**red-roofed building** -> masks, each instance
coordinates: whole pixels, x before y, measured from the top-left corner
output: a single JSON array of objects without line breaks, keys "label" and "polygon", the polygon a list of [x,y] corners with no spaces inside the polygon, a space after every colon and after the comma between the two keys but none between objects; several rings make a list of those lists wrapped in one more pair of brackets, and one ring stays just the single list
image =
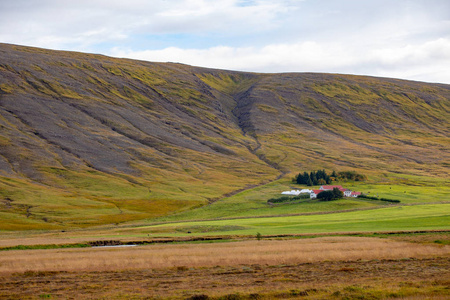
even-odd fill
[{"label": "red-roofed building", "polygon": [[322,190],[318,189],[320,190],[312,190],[310,194],[310,198],[312,199],[317,198],[317,196],[320,192],[324,191]]},{"label": "red-roofed building", "polygon": [[362,194],[360,193],[362,192],[354,192],[349,189],[345,188],[344,188],[340,185],[322,185],[319,190],[311,190],[310,194],[310,198],[313,199],[313,198],[317,198],[317,196],[320,192],[328,190],[332,190],[335,188],[339,189],[342,193],[343,192],[344,197],[357,197]]},{"label": "red-roofed building", "polygon": [[342,187],[343,186],[338,185],[324,185],[320,187],[320,190],[334,190],[332,189],[337,188],[342,191],[346,190]]},{"label": "red-roofed building", "polygon": [[361,192],[352,192],[351,195],[351,197],[358,197],[360,194],[361,196]]}]

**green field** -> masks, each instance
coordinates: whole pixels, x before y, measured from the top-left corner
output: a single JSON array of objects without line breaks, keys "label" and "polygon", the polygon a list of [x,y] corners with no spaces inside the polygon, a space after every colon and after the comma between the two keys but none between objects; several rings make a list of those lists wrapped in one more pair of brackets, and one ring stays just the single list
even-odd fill
[{"label": "green field", "polygon": [[352,198],[346,198],[335,201],[323,202],[307,199],[285,204],[269,205],[266,200],[279,196],[281,192],[295,188],[305,188],[295,184],[287,177],[262,186],[244,191],[235,195],[205,206],[166,217],[136,222],[134,227],[114,230],[120,236],[172,236],[195,235],[254,235],[258,232],[264,235],[315,233],[397,231],[432,230],[448,229],[450,224],[450,189],[444,180],[433,178],[391,176],[383,178],[378,177],[367,182],[339,182],[338,184],[356,191],[361,191],[367,194],[402,201],[396,204],[380,201]]},{"label": "green field", "polygon": [[267,203],[268,199],[279,196],[282,191],[304,187],[293,183],[287,177],[262,186],[250,189],[208,205],[169,216],[134,222],[116,228],[106,237],[140,237],[224,235],[255,235],[259,232],[263,235],[304,234],[308,233],[406,231],[437,230],[445,230],[450,228],[450,188],[444,184],[444,180],[428,178],[427,182],[419,184],[425,178],[400,178],[393,176],[382,179],[386,182],[380,182],[380,178],[373,179],[369,182],[338,182],[342,186],[371,195],[391,199],[400,200],[400,204],[373,200],[354,198],[346,198],[334,201],[322,202],[315,200],[305,199],[290,203],[271,205]]},{"label": "green field", "polygon": [[122,234],[150,234],[154,236],[180,236],[189,234],[196,235],[255,235],[259,232],[263,235],[318,233],[343,232],[409,231],[420,230],[434,230],[449,229],[450,204],[425,204],[423,205],[386,207],[374,210],[367,210],[338,213],[292,216],[232,219],[207,221],[184,222],[146,226],[122,230]]},{"label": "green field", "polygon": [[[158,221],[203,220],[208,219],[283,215],[327,212],[375,208],[392,204],[387,202],[352,198],[345,198],[337,201],[323,202],[316,200],[301,200],[295,203],[270,205],[266,202],[271,198],[279,197],[281,192],[293,189],[301,189],[307,186],[293,184],[290,179],[287,177],[265,185],[245,191],[200,208],[158,219]],[[411,204],[442,203],[450,201],[450,187],[444,179],[413,177],[406,178],[402,177],[391,176],[389,177],[377,177],[367,182],[339,182],[335,183],[355,191],[360,191],[368,195],[391,199],[400,200],[400,204]]]},{"label": "green field", "polygon": [[[243,191],[237,194],[197,208],[193,207],[198,202],[187,199],[176,200],[172,199],[163,200],[147,199],[148,191],[140,186],[133,187],[131,195],[125,181],[113,177],[110,183],[106,181],[96,182],[96,174],[92,174],[90,179],[83,182],[78,180],[68,184],[82,184],[87,193],[75,195],[69,192],[56,194],[41,187],[27,191],[21,190],[18,182],[10,181],[10,185],[17,184],[16,199],[19,195],[35,198],[31,217],[19,217],[14,213],[0,212],[3,223],[3,229],[10,230],[24,229],[53,230],[61,228],[63,223],[78,227],[88,223],[92,225],[106,223],[105,217],[111,213],[111,221],[117,224],[108,227],[111,232],[102,231],[98,237],[115,236],[113,237],[204,235],[255,235],[258,231],[263,235],[368,231],[398,231],[448,229],[450,222],[450,188],[443,179],[415,177],[400,177],[393,175],[386,177],[375,177],[366,182],[341,182],[335,183],[356,191],[361,191],[365,194],[402,201],[397,203],[355,198],[346,198],[335,201],[322,202],[317,200],[303,199],[292,203],[270,204],[266,201],[271,198],[279,197],[281,192],[295,188],[301,189],[306,186],[293,184],[289,176],[265,185]],[[45,222],[32,218],[38,214],[47,215],[50,209],[59,213]],[[165,216],[173,207],[187,205],[184,212]],[[159,214],[151,214],[145,210],[159,206]],[[134,217],[146,219],[132,221]],[[25,201],[22,209],[26,209]]]}]

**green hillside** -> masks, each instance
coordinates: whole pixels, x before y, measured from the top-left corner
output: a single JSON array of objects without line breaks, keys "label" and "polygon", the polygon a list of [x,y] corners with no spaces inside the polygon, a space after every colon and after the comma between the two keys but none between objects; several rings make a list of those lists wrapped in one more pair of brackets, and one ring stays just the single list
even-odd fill
[{"label": "green hillside", "polygon": [[[353,170],[366,174],[373,183],[400,183],[424,187],[448,185],[450,174],[450,85],[358,76],[304,73],[260,74],[207,69],[172,63],[156,63],[112,58],[99,55],[46,50],[5,44],[0,44],[0,220],[0,230],[55,229],[82,227],[164,217],[173,214],[192,214],[192,209],[202,207],[200,212],[232,202],[216,201],[233,195],[237,192],[285,177],[285,182],[298,171],[322,169],[342,171]],[[213,213],[214,217],[240,214],[235,209],[226,214]]]}]

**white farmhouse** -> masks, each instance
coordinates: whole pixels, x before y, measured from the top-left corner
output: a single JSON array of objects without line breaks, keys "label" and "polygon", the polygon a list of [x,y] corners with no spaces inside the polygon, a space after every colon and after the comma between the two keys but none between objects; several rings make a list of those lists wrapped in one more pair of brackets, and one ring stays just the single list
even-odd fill
[{"label": "white farmhouse", "polygon": [[325,190],[311,190],[310,194],[310,198],[313,199],[317,198],[317,195],[321,192]]},{"label": "white farmhouse", "polygon": [[343,191],[344,197],[350,197],[351,196],[353,192],[351,190],[347,189],[346,189]]}]

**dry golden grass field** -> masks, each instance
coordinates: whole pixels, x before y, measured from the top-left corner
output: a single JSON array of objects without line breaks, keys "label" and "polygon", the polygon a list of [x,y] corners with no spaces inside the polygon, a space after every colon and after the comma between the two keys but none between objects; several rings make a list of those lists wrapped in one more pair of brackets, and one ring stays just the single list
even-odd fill
[{"label": "dry golden grass field", "polygon": [[[311,239],[270,239],[200,244],[172,244],[140,246],[125,248],[98,248],[2,251],[0,257],[0,299],[40,299],[44,298],[95,299],[291,299],[295,298],[318,299],[448,299],[450,295],[450,246],[436,243],[430,243],[430,237],[425,236],[402,240],[361,237],[319,237]],[[433,235],[433,239],[448,239],[448,234]]]}]

